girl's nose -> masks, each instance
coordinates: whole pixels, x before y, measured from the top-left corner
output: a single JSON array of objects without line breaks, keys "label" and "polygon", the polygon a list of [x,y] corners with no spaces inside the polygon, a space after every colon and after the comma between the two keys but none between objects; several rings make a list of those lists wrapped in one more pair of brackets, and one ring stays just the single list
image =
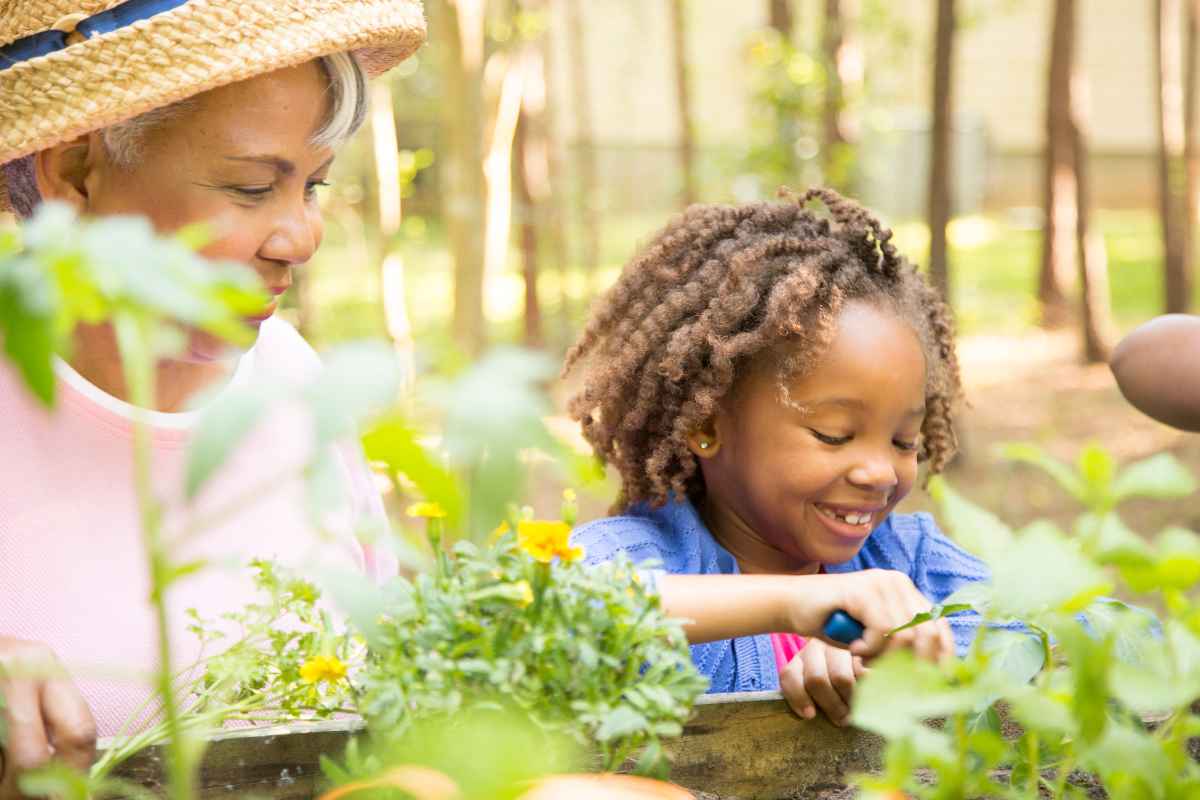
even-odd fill
[{"label": "girl's nose", "polygon": [[852,484],[867,489],[878,491],[886,491],[895,487],[898,483],[898,476],[895,467],[890,459],[881,456],[862,460],[851,469],[848,474],[848,479]]}]

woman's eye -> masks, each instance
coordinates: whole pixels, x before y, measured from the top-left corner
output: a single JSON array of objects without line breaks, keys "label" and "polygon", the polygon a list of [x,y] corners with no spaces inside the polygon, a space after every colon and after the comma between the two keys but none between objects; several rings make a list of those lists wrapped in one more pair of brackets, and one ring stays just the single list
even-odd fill
[{"label": "woman's eye", "polygon": [[318,187],[327,187],[331,185],[328,181],[311,181],[306,184],[306,195],[311,197],[316,195]]},{"label": "woman's eye", "polygon": [[822,433],[814,429],[809,430],[817,440],[828,445],[842,445],[851,441],[852,436],[830,436]]},{"label": "woman's eye", "polygon": [[229,189],[236,194],[249,199],[258,199],[264,197],[272,191],[272,186],[256,187],[235,186]]}]

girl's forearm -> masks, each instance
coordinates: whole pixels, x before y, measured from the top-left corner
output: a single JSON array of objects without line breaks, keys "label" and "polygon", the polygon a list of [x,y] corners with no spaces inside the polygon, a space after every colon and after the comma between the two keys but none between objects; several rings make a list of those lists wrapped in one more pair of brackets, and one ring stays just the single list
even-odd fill
[{"label": "girl's forearm", "polygon": [[[670,616],[685,620],[684,630],[691,644],[776,632],[794,632],[810,635],[817,632],[811,621],[824,618],[816,590],[822,576],[754,575],[680,575],[668,574],[660,577],[657,584],[663,608]],[[797,607],[810,608],[812,620],[798,619],[794,612]]]}]

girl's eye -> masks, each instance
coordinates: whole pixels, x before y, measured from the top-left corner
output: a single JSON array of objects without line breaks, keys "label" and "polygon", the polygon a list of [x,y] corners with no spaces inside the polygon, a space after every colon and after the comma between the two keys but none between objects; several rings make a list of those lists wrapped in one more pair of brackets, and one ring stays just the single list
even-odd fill
[{"label": "girl's eye", "polygon": [[906,452],[913,452],[917,450],[918,444],[916,441],[893,440],[893,444],[900,450]]},{"label": "girl's eye", "polygon": [[817,440],[825,444],[834,446],[843,445],[851,441],[852,437],[850,436],[839,437],[826,435],[814,429],[809,429],[810,431]]}]

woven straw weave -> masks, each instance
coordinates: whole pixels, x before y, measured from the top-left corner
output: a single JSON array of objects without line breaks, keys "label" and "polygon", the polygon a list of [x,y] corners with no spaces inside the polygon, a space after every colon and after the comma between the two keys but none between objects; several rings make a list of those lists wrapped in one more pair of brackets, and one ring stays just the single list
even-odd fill
[{"label": "woven straw weave", "polygon": [[[179,8],[0,71],[0,164],[218,87],[339,52],[353,51],[371,77],[385,72],[413,53],[425,40],[425,21],[418,0],[191,0]],[[95,14],[121,4],[119,0],[0,0],[0,46],[52,27],[71,14]],[[9,208],[0,169],[0,211]]]}]

